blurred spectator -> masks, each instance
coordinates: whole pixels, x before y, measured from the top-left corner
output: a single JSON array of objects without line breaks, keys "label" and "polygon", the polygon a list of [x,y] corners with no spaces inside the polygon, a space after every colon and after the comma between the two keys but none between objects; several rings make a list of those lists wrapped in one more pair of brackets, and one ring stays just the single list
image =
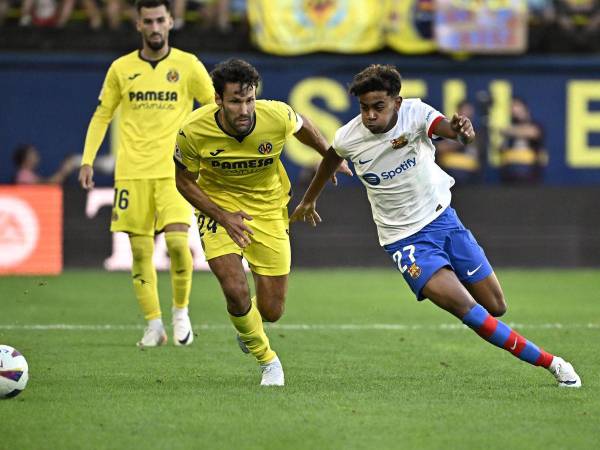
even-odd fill
[{"label": "blurred spectator", "polygon": [[[436,160],[441,167],[451,176],[455,179],[457,185],[462,185],[478,183],[481,179],[480,151],[481,137],[476,129],[476,138],[472,143],[465,145],[453,140],[445,139],[435,142],[436,148]],[[475,115],[475,107],[470,101],[461,101],[457,107],[457,114],[465,116],[469,118],[475,127],[477,122]]]},{"label": "blurred spectator", "polygon": [[528,8],[528,23],[529,27],[528,40],[528,48],[533,51],[544,50],[547,46],[546,44],[547,38],[550,33],[555,20],[555,14],[553,0],[527,0]]},{"label": "blurred spectator", "polygon": [[51,176],[46,178],[40,176],[37,171],[40,161],[40,156],[36,147],[30,144],[25,144],[17,147],[13,154],[13,161],[16,168],[16,172],[14,180],[15,184],[40,184],[44,183],[51,184],[59,184],[64,182],[68,175],[78,168],[80,157],[76,155],[67,156],[63,161],[58,171]]},{"label": "blurred spectator", "polygon": [[600,0],[555,0],[554,4],[556,15],[556,27],[557,33],[553,34],[554,38],[552,44],[553,50],[558,51],[596,51],[600,50]]},{"label": "blurred spectator", "polygon": [[10,0],[0,0],[0,26],[2,26],[3,25],[10,6]]},{"label": "blurred spectator", "polygon": [[106,7],[105,11],[108,25],[111,30],[119,30],[121,27],[123,18],[127,18],[130,22],[134,23],[137,14],[134,5],[135,2],[130,0],[106,0]]},{"label": "blurred spectator", "polygon": [[21,7],[21,14],[19,24],[22,26],[28,26],[32,25],[38,27],[54,27],[59,26],[59,17],[62,4],[57,0],[23,0]]},{"label": "blurred spectator", "polygon": [[[70,18],[77,0],[23,0],[21,8],[21,15],[19,23],[21,26],[52,27],[63,28]],[[84,9],[89,19],[91,29],[99,29],[102,24],[102,18],[100,10],[94,0],[81,0]]]},{"label": "blurred spectator", "polygon": [[193,3],[197,10],[200,20],[201,27],[205,29],[215,29],[222,33],[226,33],[230,32],[232,27],[231,22],[231,9],[230,0],[188,0],[173,0],[174,29],[178,30],[184,27],[185,23],[185,17],[186,7],[188,3]]},{"label": "blurred spectator", "polygon": [[521,98],[513,98],[511,105],[511,125],[502,132],[504,140],[500,150],[500,177],[503,182],[512,183],[533,183],[542,181],[543,169],[547,161],[547,155],[543,147],[543,132],[541,126],[533,121],[526,103]]}]

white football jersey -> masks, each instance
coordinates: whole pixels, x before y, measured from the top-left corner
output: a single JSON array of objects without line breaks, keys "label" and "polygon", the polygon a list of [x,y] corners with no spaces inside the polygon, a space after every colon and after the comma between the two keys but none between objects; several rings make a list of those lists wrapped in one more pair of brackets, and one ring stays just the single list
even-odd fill
[{"label": "white football jersey", "polygon": [[401,105],[396,125],[386,133],[374,134],[365,127],[359,115],[337,130],[332,146],[340,157],[350,159],[353,163],[357,174],[366,188],[372,210],[373,218],[377,226],[380,245],[390,244],[417,232],[441,214],[451,201],[450,187],[454,184],[454,179],[444,172],[434,161],[435,148],[431,140],[432,128],[444,117],[439,111],[417,99],[404,99]]}]

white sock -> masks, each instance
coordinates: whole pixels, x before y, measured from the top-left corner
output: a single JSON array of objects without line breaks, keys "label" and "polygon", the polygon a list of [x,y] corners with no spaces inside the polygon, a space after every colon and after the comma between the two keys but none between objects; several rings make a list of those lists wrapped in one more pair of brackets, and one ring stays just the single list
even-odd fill
[{"label": "white sock", "polygon": [[180,308],[174,306],[172,309],[172,313],[174,318],[178,318],[187,316],[188,314],[188,307]]},{"label": "white sock", "polygon": [[160,330],[164,329],[164,326],[161,318],[157,318],[159,319],[153,319],[148,321],[148,327],[155,330]]}]

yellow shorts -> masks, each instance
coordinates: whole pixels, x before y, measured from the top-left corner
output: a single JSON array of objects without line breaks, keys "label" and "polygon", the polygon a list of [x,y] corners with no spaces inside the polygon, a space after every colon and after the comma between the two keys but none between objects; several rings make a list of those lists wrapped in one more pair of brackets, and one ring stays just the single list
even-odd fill
[{"label": "yellow shorts", "polygon": [[139,235],[146,235],[151,236],[162,231],[166,225],[178,223],[190,225],[192,211],[192,207],[180,194],[177,190],[174,179],[169,178],[153,179],[116,180],[112,214],[111,232],[121,231]]},{"label": "yellow shorts", "polygon": [[291,255],[289,235],[289,222],[287,208],[281,208],[281,218],[269,219],[263,219],[255,218],[244,223],[255,233],[251,237],[251,243],[244,249],[240,248],[230,237],[223,227],[207,216],[202,213],[197,213],[199,231],[203,248],[207,260],[228,254],[238,254],[247,260],[252,271],[260,275],[277,276],[289,274],[291,263]]}]

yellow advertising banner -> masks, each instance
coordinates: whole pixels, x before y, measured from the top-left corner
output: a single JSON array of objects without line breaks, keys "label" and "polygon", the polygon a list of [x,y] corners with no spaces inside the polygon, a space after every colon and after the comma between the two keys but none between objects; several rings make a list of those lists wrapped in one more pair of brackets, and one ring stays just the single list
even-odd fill
[{"label": "yellow advertising banner", "polygon": [[254,44],[264,52],[280,55],[297,55],[321,51],[341,53],[367,53],[381,49],[385,45],[384,29],[382,25],[385,21],[386,13],[384,6],[387,0],[277,0],[248,0],[248,16],[251,27],[251,33]]},{"label": "yellow advertising banner", "polygon": [[386,35],[386,44],[395,51],[408,54],[420,54],[433,52],[437,50],[437,45],[434,38],[435,4],[435,0],[387,0]]}]

